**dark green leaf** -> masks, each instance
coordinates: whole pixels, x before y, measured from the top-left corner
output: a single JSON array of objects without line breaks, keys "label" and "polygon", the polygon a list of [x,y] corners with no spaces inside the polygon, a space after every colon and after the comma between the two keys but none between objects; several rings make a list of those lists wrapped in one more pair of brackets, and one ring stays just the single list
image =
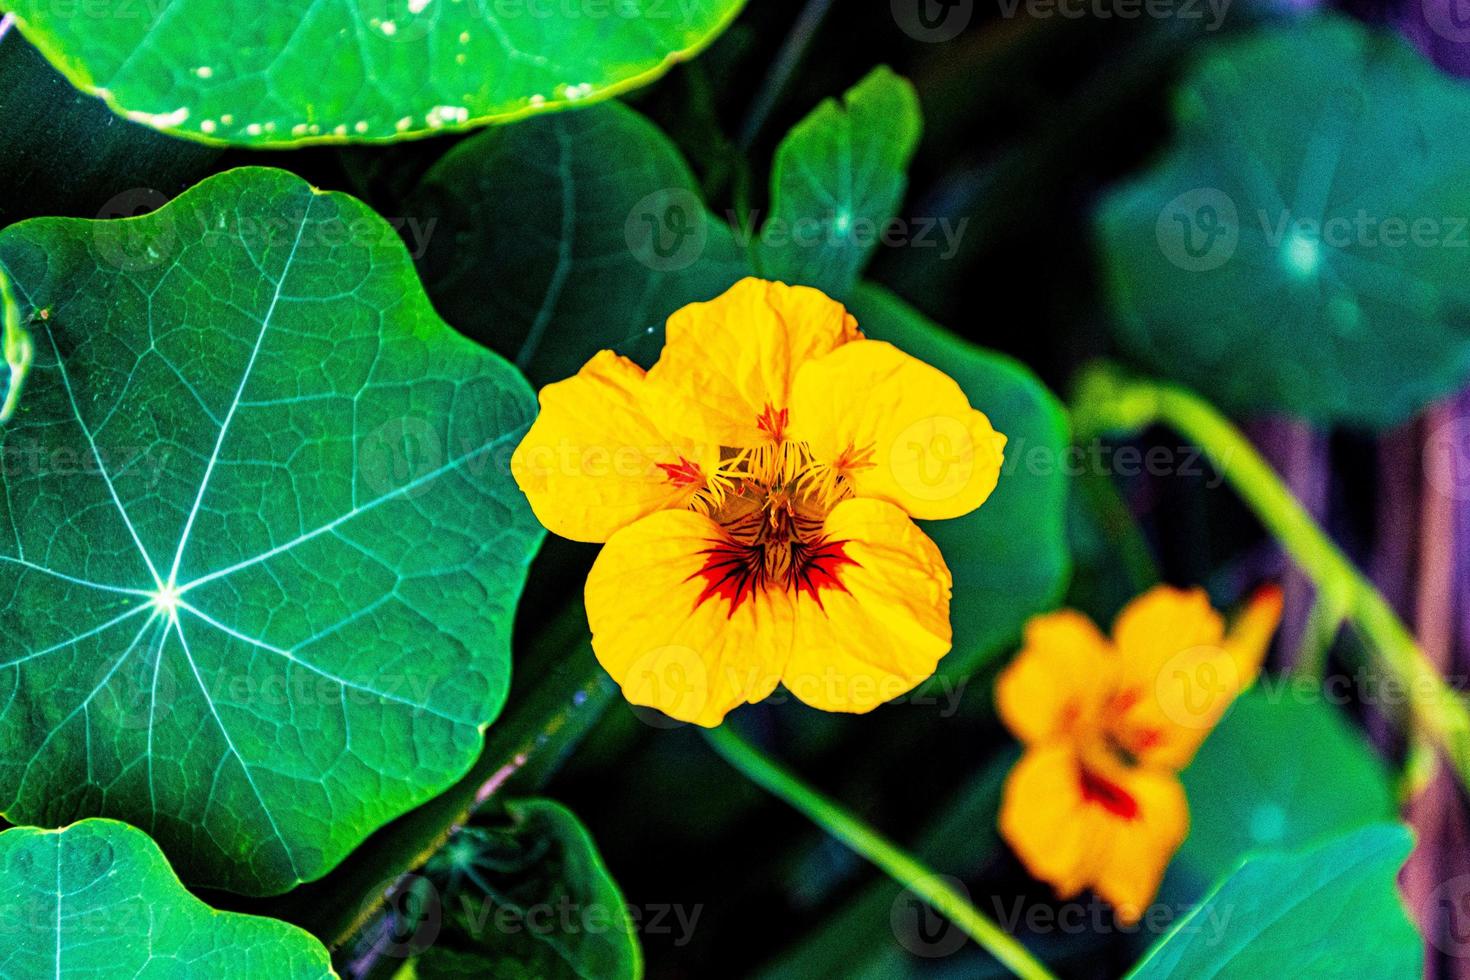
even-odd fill
[{"label": "dark green leaf", "polygon": [[10,32],[0,44],[0,172],[6,177],[0,185],[0,226],[36,216],[122,217],[153,209],[203,175],[220,153],[219,149],[174,138],[118,117],[99,101],[79,92],[16,32]]},{"label": "dark green leaf", "polygon": [[[440,312],[459,329],[515,360],[535,384],[548,383],[573,375],[598,349],[609,348],[648,365],[658,356],[666,317],[687,303],[711,299],[750,272],[727,226],[707,212],[687,165],[659,129],[622,104],[610,103],[583,111],[559,114],[480,134],[457,147],[428,173],[406,209],[437,227],[421,264],[427,289]],[[492,269],[512,270],[487,288]]]},{"label": "dark green leaf", "polygon": [[504,462],[535,410],[530,387],[508,364],[452,332],[433,314],[398,236],[364,205],[279,171],[245,168],[210,179],[154,214],[122,222],[35,219],[0,232],[0,261],[35,332],[36,357],[16,416],[0,433],[8,469],[0,511],[0,649],[0,808],[13,821],[54,826],[86,815],[116,816],[149,830],[190,882],[272,894],[324,874],[377,827],[448,787],[472,765],[508,688],[510,627],[527,565],[542,536]]},{"label": "dark green leaf", "polygon": [[11,938],[0,964],[0,974],[7,978],[55,977],[230,978],[332,978],[328,953],[314,938],[294,927],[265,918],[216,912],[186,891],[155,844],[143,832],[113,820],[88,819],[56,832],[19,827],[0,834],[0,931]]},{"label": "dark green leaf", "polygon": [[828,99],[790,131],[777,150],[773,168],[771,212],[754,246],[755,263],[766,278],[813,286],[838,299],[848,299],[902,200],[907,182],[907,168],[920,139],[922,115],[913,85],[881,66],[846,94],[842,103]]},{"label": "dark green leaf", "polygon": [[[435,967],[437,951],[458,948],[479,958],[476,975],[535,980],[635,980],[642,975],[642,954],[626,904],[586,829],[571,811],[549,800],[535,799],[506,803],[504,822],[472,825],[456,835],[425,869],[441,885],[455,930],[419,960],[432,974],[450,972]],[[443,967],[462,965],[459,958]]]},{"label": "dark green leaf", "polygon": [[260,146],[356,140],[381,141],[499,122],[603,99],[652,81],[708,44],[738,14],[744,0],[629,0],[588,5],[507,0],[495,3],[448,0],[356,0],[319,4],[266,3],[244,11],[226,0],[90,0],[83,8],[42,0],[15,0],[10,5],[24,34],[80,89],[105,98],[116,110],[139,122],[196,139]]},{"label": "dark green leaf", "polygon": [[1209,738],[1183,776],[1191,811],[1191,830],[1177,861],[1208,882],[1226,875],[1252,850],[1296,849],[1365,825],[1393,819],[1397,807],[1386,769],[1332,706],[1322,700],[1322,687],[1312,684],[1309,698],[1294,695],[1290,680],[1266,680],[1238,700],[1218,729]]},{"label": "dark green leaf", "polygon": [[1128,976],[1134,980],[1213,978],[1251,980],[1262,977],[1361,978],[1406,978],[1421,975],[1422,942],[1396,890],[1395,879],[1413,844],[1406,827],[1375,824],[1299,853],[1263,855],[1249,860],[1167,933]]},{"label": "dark green leaf", "polygon": [[954,680],[965,678],[1018,638],[1026,619],[1055,605],[1071,571],[1066,525],[1069,482],[1064,464],[1070,436],[1065,411],[1050,391],[1023,366],[999,354],[975,347],[929,322],[895,296],[871,284],[862,285],[850,303],[865,335],[888,342],[946,372],[962,386],[973,406],[986,413],[997,430],[1007,436],[1006,459],[996,492],[976,512],[956,520],[924,523],[925,530],[937,542],[953,575],[954,650],[940,665],[940,672]]},{"label": "dark green leaf", "polygon": [[1285,411],[1324,423],[1390,426],[1463,384],[1470,372],[1469,184],[1470,110],[1462,82],[1443,76],[1399,38],[1336,16],[1320,16],[1299,27],[1206,46],[1176,96],[1177,134],[1174,147],[1152,171],[1108,197],[1099,211],[1099,228],[1120,340],[1137,357],[1237,411]]}]

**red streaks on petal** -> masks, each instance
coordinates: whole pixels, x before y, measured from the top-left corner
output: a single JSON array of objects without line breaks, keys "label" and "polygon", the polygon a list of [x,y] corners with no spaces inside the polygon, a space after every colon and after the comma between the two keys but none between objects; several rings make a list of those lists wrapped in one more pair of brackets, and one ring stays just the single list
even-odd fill
[{"label": "red streaks on petal", "polygon": [[669,482],[680,487],[698,486],[703,484],[704,478],[701,469],[697,464],[681,456],[678,463],[657,463],[658,468],[664,472]]},{"label": "red streaks on petal", "polygon": [[1120,786],[1084,766],[1079,766],[1079,780],[1083,802],[1099,805],[1108,812],[1125,820],[1132,820],[1137,818],[1139,811],[1138,804],[1135,798]]},{"label": "red streaks on petal", "polygon": [[695,601],[696,608],[715,596],[726,599],[730,604],[727,615],[732,617],[741,604],[752,596],[755,589],[764,582],[762,557],[758,546],[749,546],[726,542],[713,542],[711,547],[700,552],[705,556],[704,565],[686,581],[703,578],[706,584]]},{"label": "red streaks on petal", "polygon": [[776,441],[782,441],[789,418],[789,410],[784,408],[777,411],[771,404],[767,403],[763,412],[757,419],[757,425],[759,429],[768,433]]},{"label": "red streaks on petal", "polygon": [[847,541],[825,542],[799,555],[794,566],[794,579],[798,591],[809,596],[822,608],[821,592],[825,590],[848,591],[839,578],[839,571],[846,565],[858,566],[857,562],[846,554]]}]

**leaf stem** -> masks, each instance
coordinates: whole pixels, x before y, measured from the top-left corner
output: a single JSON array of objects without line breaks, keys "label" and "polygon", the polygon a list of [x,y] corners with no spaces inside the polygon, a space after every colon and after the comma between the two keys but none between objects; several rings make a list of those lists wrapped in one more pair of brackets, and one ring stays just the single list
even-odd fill
[{"label": "leaf stem", "polygon": [[965,897],[936,873],[866,825],[860,818],[815,791],[739,736],[727,725],[704,732],[708,743],[722,758],[756,784],[795,808],[855,852],[860,854],[953,922],[1017,976],[1029,980],[1054,980],[1054,976],[1017,940],[973,906]]},{"label": "leaf stem", "polygon": [[754,144],[766,121],[804,57],[821,24],[832,6],[832,0],[808,0],[787,37],[752,106],[742,128],[738,146],[743,151],[748,151]]},{"label": "leaf stem", "polygon": [[1414,727],[1428,735],[1446,754],[1463,784],[1470,787],[1470,707],[1448,686],[1384,597],[1320,528],[1251,443],[1223,414],[1197,395],[1177,385],[1128,377],[1112,366],[1102,365],[1085,372],[1074,401],[1074,420],[1080,435],[1133,434],[1155,423],[1166,424],[1194,442],[1313,581],[1328,609],[1338,611],[1360,631],[1382,666],[1407,693]]}]

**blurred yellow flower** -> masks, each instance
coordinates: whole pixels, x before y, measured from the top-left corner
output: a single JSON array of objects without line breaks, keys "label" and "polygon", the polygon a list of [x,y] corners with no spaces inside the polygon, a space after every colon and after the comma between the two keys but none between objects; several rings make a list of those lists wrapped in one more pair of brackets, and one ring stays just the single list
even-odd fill
[{"label": "blurred yellow flower", "polygon": [[746,278],[717,299],[687,306],[670,317],[662,357],[649,372],[610,351],[599,352],[574,377],[542,389],[541,414],[513,456],[512,471],[541,522],[562,537],[605,544],[587,580],[585,598],[594,652],[630,701],[703,726],[717,726],[732,707],[766,698],[780,682],[809,705],[832,711],[864,712],[906,692],[931,675],[950,645],[950,574],[938,549],[911,519],[952,519],[978,508],[997,484],[1005,442],[949,376],[885,343],[865,339],[843,306],[813,289]]},{"label": "blurred yellow flower", "polygon": [[1201,589],[1180,590],[1161,585],[1131,602],[1118,617],[1110,640],[1084,615],[1068,610],[1036,617],[1027,626],[1023,649],[997,681],[996,697],[1001,718],[1026,748],[1006,783],[999,821],[1001,832],[1034,877],[1049,882],[1064,901],[1089,887],[1112,904],[1121,922],[1135,923],[1155,895],[1168,862],[1187,835],[1190,814],[1178,775],[1239,693],[1254,681],[1280,617],[1282,595],[1274,586],[1259,590],[1229,632]]}]

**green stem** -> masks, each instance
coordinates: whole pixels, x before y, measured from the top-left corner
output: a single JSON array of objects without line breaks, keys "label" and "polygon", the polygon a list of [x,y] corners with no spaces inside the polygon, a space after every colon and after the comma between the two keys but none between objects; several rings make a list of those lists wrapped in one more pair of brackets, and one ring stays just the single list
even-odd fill
[{"label": "green stem", "polygon": [[1340,610],[1364,637],[1381,665],[1408,695],[1413,725],[1444,751],[1464,785],[1470,786],[1470,708],[1446,683],[1384,597],[1327,536],[1242,433],[1208,402],[1180,386],[1126,377],[1110,366],[1099,366],[1084,374],[1074,405],[1074,420],[1080,434],[1133,434],[1154,423],[1166,424],[1195,443],[1316,585],[1329,609]]},{"label": "green stem", "polygon": [[1055,980],[1054,976],[1018,941],[983,914],[938,874],[891,843],[853,814],[815,791],[725,726],[705,732],[707,741],[725,760],[753,782],[797,809],[855,852],[863,856],[955,924],[1015,974],[1027,980]]}]

